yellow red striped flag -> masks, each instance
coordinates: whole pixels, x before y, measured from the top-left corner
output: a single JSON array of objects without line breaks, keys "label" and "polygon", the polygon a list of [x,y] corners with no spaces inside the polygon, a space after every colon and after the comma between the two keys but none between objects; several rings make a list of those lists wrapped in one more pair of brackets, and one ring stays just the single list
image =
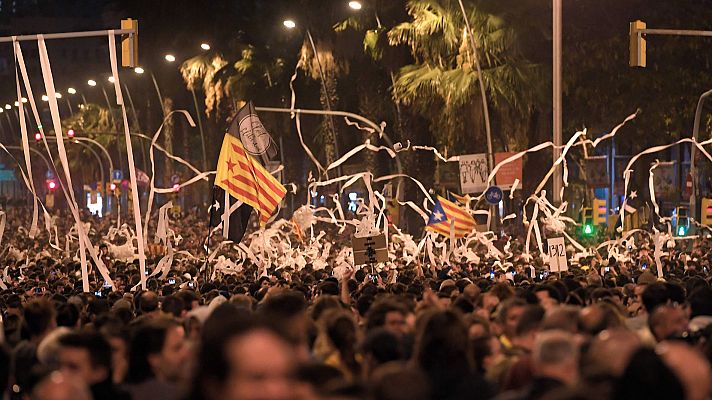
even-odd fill
[{"label": "yellow red striped flag", "polygon": [[466,236],[472,232],[475,228],[476,223],[473,217],[464,209],[458,206],[454,203],[442,197],[438,196],[436,203],[433,209],[428,223],[426,229],[439,233],[446,236],[450,236],[450,231],[451,221],[454,221],[454,233],[456,238],[461,238]]},{"label": "yellow red striped flag", "polygon": [[260,224],[265,225],[283,199],[286,193],[285,187],[265,169],[262,165],[246,152],[244,146],[238,138],[226,132],[222,145],[216,173],[215,184],[225,190],[232,196],[253,207],[260,215]]}]

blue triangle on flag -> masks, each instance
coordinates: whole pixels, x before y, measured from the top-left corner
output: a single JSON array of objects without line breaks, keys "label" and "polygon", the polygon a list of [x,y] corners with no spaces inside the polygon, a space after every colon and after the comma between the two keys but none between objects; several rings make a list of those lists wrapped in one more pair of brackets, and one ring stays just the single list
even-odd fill
[{"label": "blue triangle on flag", "polygon": [[439,200],[437,200],[433,208],[427,225],[432,225],[440,223],[448,220],[445,212]]}]

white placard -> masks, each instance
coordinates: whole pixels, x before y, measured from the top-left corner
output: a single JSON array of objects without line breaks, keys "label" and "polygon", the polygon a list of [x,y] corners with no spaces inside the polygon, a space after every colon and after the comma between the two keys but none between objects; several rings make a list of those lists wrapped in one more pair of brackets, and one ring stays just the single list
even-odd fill
[{"label": "white placard", "polygon": [[555,272],[562,272],[568,270],[565,242],[563,237],[559,237],[557,238],[552,238],[547,240],[548,250],[549,259],[550,271]]},{"label": "white placard", "polygon": [[462,194],[480,193],[488,188],[487,179],[489,172],[487,165],[487,155],[483,153],[481,154],[461,155],[459,159],[460,181]]}]

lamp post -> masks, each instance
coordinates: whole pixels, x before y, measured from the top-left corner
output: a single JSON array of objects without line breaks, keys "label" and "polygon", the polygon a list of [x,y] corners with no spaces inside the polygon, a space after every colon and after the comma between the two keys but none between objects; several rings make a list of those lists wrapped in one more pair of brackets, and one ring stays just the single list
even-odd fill
[{"label": "lamp post", "polygon": [[[313,38],[309,29],[306,29],[306,35],[316,60],[321,82],[322,89],[326,105],[327,111],[331,114],[332,108],[329,93],[326,86],[326,80],[321,61],[317,52]],[[328,160],[327,156],[327,162],[332,162],[339,158],[339,154],[338,142],[336,136],[336,130],[332,115],[328,113],[327,120],[330,127],[331,135],[331,140],[334,147],[334,160]],[[283,25],[288,29],[294,29],[298,25],[292,20],[284,20]],[[341,170],[339,166],[338,170]]]},{"label": "lamp post", "polygon": [[470,25],[468,17],[463,4],[462,0],[458,0],[465,23],[470,44],[478,76],[478,81],[479,85],[485,123],[487,147],[487,156],[488,170],[491,171],[494,166],[492,141],[491,134],[491,130],[486,91],[482,77],[482,73],[473,32]]},{"label": "lamp post", "polygon": [[[553,12],[552,16],[553,20],[553,69],[552,73],[553,79],[553,91],[552,96],[553,102],[552,106],[553,110],[553,159],[555,163],[561,155],[561,147],[563,142],[562,127],[562,85],[561,81],[562,67],[562,0],[552,0]],[[553,176],[553,187],[552,200],[557,204],[562,188],[562,167],[556,164]]]}]

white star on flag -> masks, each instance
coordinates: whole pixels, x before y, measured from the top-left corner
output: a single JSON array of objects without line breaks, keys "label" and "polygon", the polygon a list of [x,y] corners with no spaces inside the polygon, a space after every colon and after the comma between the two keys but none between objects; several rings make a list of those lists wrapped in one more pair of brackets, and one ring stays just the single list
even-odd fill
[{"label": "white star on flag", "polygon": [[435,211],[433,214],[434,217],[436,221],[442,221],[444,219],[444,215],[438,211]]},{"label": "white star on flag", "polygon": [[637,191],[632,191],[629,197],[631,198],[629,199],[634,199],[638,197]]}]

